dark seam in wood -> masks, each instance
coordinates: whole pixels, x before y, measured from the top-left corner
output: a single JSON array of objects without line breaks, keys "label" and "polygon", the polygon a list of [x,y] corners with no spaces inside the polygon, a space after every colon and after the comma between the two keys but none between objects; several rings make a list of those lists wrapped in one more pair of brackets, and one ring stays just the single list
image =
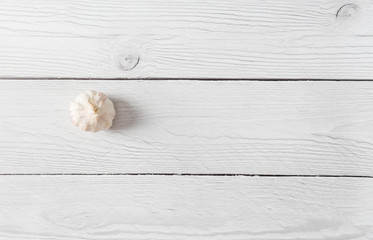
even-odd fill
[{"label": "dark seam in wood", "polygon": [[195,174],[191,173],[13,173],[0,173],[0,176],[190,176],[213,177],[232,177],[236,176],[251,177],[288,177],[311,178],[373,178],[373,176],[363,175],[333,175],[319,174],[321,175],[293,174],[288,175],[286,174],[245,174],[239,173],[235,174],[225,173],[217,173],[209,174],[199,173]]}]

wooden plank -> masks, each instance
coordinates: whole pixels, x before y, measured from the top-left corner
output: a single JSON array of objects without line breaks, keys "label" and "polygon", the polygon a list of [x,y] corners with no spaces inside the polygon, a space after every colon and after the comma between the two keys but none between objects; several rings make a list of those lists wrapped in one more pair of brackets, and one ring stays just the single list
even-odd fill
[{"label": "wooden plank", "polygon": [[[8,80],[0,82],[0,173],[198,173],[295,174],[372,175],[373,167],[373,107],[373,85],[369,82],[266,82],[226,81],[61,81]],[[117,113],[112,129],[98,133],[85,133],[70,123],[69,104],[79,93],[92,89],[104,92],[114,101]]]},{"label": "wooden plank", "polygon": [[295,78],[358,79],[371,79],[373,75],[373,14],[373,2],[369,0],[357,0],[352,2],[343,0],[281,0],[255,0],[245,1],[239,0],[219,1],[182,0],[178,1],[161,0],[156,2],[151,0],[121,1],[82,0],[50,1],[24,0],[17,1],[5,0],[0,4],[0,77],[49,77],[114,78]]},{"label": "wooden plank", "polygon": [[2,176],[0,180],[0,239],[34,240],[45,239],[72,239],[76,240],[91,239],[177,239],[190,240],[194,239],[213,240],[219,239],[234,240],[244,239],[251,240],[263,239],[306,240],[342,239],[367,240],[372,239],[373,227],[373,179],[313,178],[267,178],[233,177],[121,176]]}]

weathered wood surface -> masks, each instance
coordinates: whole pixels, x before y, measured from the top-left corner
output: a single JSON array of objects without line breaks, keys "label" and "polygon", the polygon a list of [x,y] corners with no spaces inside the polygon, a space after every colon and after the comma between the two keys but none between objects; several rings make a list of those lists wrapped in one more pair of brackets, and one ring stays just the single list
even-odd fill
[{"label": "weathered wood surface", "polygon": [[344,240],[369,240],[373,238],[373,179],[317,178],[271,178],[235,177],[122,176],[2,176],[0,180],[0,239],[34,240],[47,239],[72,239],[76,240],[91,239],[153,239],[214,240],[218,239],[233,240],[283,239],[288,240],[323,240],[327,239]]},{"label": "weathered wood surface", "polygon": [[[373,107],[373,85],[369,82],[312,82],[182,81],[54,81],[11,80],[0,82],[1,117],[0,122],[0,173],[220,173],[247,174],[372,175],[373,167]],[[106,92],[114,102],[117,112],[112,129],[95,134],[83,132],[70,123],[69,104],[78,94],[90,89]]]},{"label": "weathered wood surface", "polygon": [[132,1],[73,0],[59,1],[55,0],[49,1],[23,0],[19,1],[5,0],[0,5],[0,77],[55,77],[108,78],[296,78],[357,79],[373,79],[373,0],[357,0],[352,2],[337,0],[267,0],[217,0],[205,1],[195,0],[167,1],[140,0]]}]

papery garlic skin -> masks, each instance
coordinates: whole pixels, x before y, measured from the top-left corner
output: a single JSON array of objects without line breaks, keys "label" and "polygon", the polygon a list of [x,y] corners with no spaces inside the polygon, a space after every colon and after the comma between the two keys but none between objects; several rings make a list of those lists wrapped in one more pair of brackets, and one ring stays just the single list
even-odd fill
[{"label": "papery garlic skin", "polygon": [[111,126],[116,113],[112,101],[103,93],[92,90],[79,95],[75,100],[75,101],[70,103],[70,111],[72,123],[79,128],[84,131],[97,132],[103,130],[109,129]]}]

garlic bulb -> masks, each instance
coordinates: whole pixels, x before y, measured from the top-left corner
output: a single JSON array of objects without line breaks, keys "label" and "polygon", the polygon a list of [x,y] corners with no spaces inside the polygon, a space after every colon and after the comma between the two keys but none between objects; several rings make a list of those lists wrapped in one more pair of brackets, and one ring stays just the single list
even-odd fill
[{"label": "garlic bulb", "polygon": [[75,99],[75,101],[70,103],[70,111],[72,123],[80,129],[85,131],[96,132],[110,128],[116,113],[112,102],[104,93],[93,91],[88,91],[80,95]]}]

